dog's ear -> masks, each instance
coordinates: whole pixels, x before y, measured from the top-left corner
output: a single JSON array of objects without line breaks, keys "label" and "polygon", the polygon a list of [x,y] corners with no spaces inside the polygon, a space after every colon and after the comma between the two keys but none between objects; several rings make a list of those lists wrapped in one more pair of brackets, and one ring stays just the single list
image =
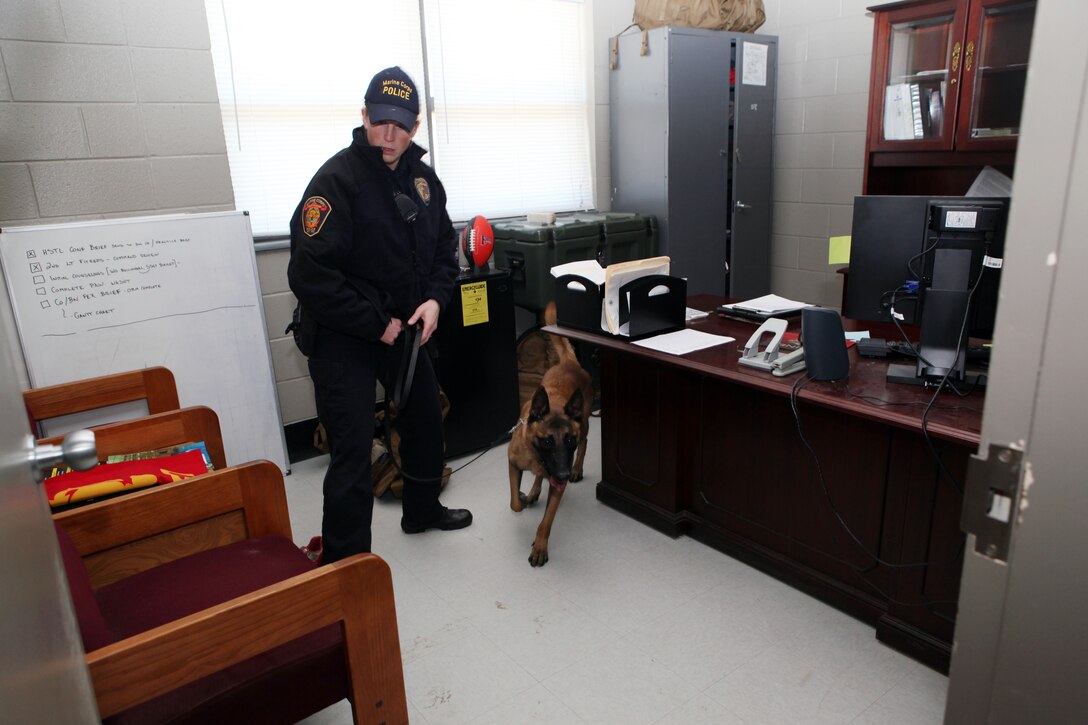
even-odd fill
[{"label": "dog's ear", "polygon": [[529,421],[543,420],[550,412],[550,406],[547,392],[543,386],[539,386],[533,396],[530,408]]},{"label": "dog's ear", "polygon": [[566,404],[565,409],[566,415],[573,420],[582,421],[584,402],[583,394],[580,389],[576,389]]}]

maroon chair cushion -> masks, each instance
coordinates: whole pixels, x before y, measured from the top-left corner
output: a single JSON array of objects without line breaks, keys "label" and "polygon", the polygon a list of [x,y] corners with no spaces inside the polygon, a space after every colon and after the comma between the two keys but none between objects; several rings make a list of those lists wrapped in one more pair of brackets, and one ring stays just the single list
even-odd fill
[{"label": "maroon chair cushion", "polygon": [[[331,625],[107,719],[107,723],[199,723],[232,722],[293,723],[348,696],[348,683],[340,625]],[[105,622],[116,639],[126,638],[315,568],[314,564],[291,541],[280,537],[264,537],[239,542],[179,559],[115,582],[96,592]]]},{"label": "maroon chair cushion", "polygon": [[240,541],[171,561],[117,581],[101,588],[96,593],[104,618],[116,639],[126,638],[234,598],[314,569],[314,565],[298,547],[286,538],[272,536]]},{"label": "maroon chair cushion", "polygon": [[95,596],[89,577],[81,557],[74,544],[61,525],[54,520],[54,525],[73,603],[85,651],[92,651],[116,641],[107,625]]}]

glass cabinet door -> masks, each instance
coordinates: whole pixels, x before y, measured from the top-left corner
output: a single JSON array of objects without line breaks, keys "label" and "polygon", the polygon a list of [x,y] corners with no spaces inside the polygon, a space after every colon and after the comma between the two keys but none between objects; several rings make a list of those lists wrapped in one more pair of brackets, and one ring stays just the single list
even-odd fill
[{"label": "glass cabinet door", "polygon": [[1016,2],[993,0],[973,0],[970,26],[964,51],[963,68],[965,101],[968,112],[961,116],[958,132],[957,145],[964,148],[988,148],[1013,145],[1018,134],[1027,73],[1028,61],[1035,9],[1035,0]]},{"label": "glass cabinet door", "polygon": [[945,62],[951,46],[952,15],[919,22],[900,23],[892,26],[890,38],[888,78],[885,85],[883,139],[888,140],[908,140],[937,138],[942,137],[944,100],[948,97],[949,70]]},{"label": "glass cabinet door", "polygon": [[875,149],[934,150],[952,148],[958,98],[964,16],[955,2],[936,2],[923,6],[890,11],[877,18],[885,27],[877,29],[879,39],[874,60],[874,71],[883,82],[882,88],[872,88],[880,96],[871,100],[878,122],[872,130],[876,134]]}]

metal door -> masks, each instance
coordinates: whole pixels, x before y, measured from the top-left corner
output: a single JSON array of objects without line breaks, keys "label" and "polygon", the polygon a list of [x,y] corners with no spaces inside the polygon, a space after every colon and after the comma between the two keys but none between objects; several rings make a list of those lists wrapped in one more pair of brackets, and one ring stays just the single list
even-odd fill
[{"label": "metal door", "polygon": [[5,325],[0,324],[0,408],[5,412],[0,417],[0,601],[0,720],[12,723],[98,723],[97,709],[47,503],[32,473],[33,441],[26,416],[11,354],[15,346]]},{"label": "metal door", "polygon": [[1088,689],[1084,685],[1088,654],[1084,613],[1088,603],[1088,580],[1084,575],[1084,552],[1088,534],[1083,451],[1088,425],[1088,399],[1082,379],[1086,351],[1084,313],[1088,299],[1082,277],[1088,265],[1088,209],[1082,201],[1088,197],[1088,51],[1082,30],[1088,23],[1088,3],[1038,3],[1004,263],[993,358],[984,414],[979,462],[973,461],[964,507],[969,553],[964,562],[945,721],[949,723],[1070,723],[1088,721]]},{"label": "metal door", "polygon": [[777,56],[777,40],[767,36],[742,36],[734,39],[735,77],[731,121],[733,127],[732,144],[731,198],[729,204],[730,253],[729,296],[741,299],[748,299],[770,293],[770,267],[773,157]]}]

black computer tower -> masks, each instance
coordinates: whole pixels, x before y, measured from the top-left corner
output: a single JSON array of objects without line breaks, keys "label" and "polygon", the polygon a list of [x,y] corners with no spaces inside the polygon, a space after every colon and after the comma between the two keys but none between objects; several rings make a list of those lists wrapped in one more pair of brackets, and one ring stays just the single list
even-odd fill
[{"label": "black computer tower", "polygon": [[441,317],[436,335],[437,349],[436,363],[439,381],[450,402],[450,409],[445,421],[446,458],[451,459],[505,440],[505,435],[518,419],[519,411],[515,316],[512,285],[509,270],[492,270],[484,272],[463,273],[456,281],[452,297]]}]

